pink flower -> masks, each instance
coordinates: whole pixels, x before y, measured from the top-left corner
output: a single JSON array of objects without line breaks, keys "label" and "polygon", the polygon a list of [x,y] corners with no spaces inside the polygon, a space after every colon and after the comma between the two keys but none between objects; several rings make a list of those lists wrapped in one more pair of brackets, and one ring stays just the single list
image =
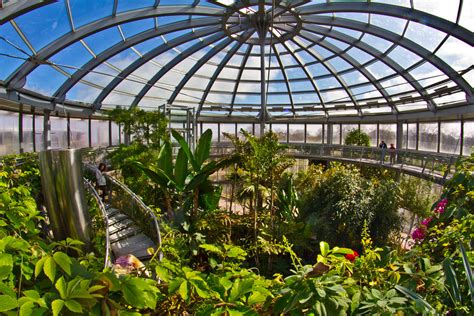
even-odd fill
[{"label": "pink flower", "polygon": [[432,217],[429,217],[421,221],[421,224],[425,226],[428,226],[429,224],[433,219]]},{"label": "pink flower", "polygon": [[434,210],[434,212],[442,214],[445,210],[445,208],[448,202],[447,198],[445,198],[441,200],[436,206]]},{"label": "pink flower", "polygon": [[415,240],[423,240],[425,237],[425,231],[422,227],[418,227],[418,228],[414,230],[412,234],[412,238]]}]

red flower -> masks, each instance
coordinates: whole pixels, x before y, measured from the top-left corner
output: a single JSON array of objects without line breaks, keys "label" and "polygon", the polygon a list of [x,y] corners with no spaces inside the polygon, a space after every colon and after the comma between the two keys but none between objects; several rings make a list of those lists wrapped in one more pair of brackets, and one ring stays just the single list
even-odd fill
[{"label": "red flower", "polygon": [[354,262],[357,257],[359,257],[359,254],[355,251],[354,250],[352,254],[347,254],[346,253],[345,258],[352,262]]}]

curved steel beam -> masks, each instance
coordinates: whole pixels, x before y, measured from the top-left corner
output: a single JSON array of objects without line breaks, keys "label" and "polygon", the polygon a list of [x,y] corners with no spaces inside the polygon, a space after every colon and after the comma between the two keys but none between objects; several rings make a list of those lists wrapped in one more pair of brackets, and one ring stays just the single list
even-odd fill
[{"label": "curved steel beam", "polygon": [[[197,118],[199,116],[202,109],[204,103],[209,93],[212,86],[223,69],[228,62],[234,55],[243,44],[242,42],[238,41],[230,51],[226,53],[225,57],[222,59],[217,68],[214,72],[207,85],[201,98],[196,114]],[[169,103],[172,103],[184,85],[189,79],[191,77],[188,77],[182,86],[180,82],[180,85],[176,89],[173,95],[170,99]],[[249,29],[241,36],[244,40],[250,37],[254,31],[253,29]]]},{"label": "curved steel beam", "polygon": [[[140,101],[155,84],[167,73],[174,67],[186,58],[197,52],[205,47],[226,37],[226,34],[222,31],[210,37],[206,38],[202,41],[193,45],[184,51],[179,55],[165,65],[158,73],[153,76],[137,95],[131,105],[132,106],[137,106]],[[228,45],[233,41],[231,38],[227,38],[221,42],[215,47],[211,49],[212,53],[211,54],[212,56]],[[230,33],[236,33],[240,31],[242,27],[233,27]],[[210,57],[208,53],[204,58]]]},{"label": "curved steel beam", "polygon": [[[323,16],[313,17],[306,18],[304,22],[311,24],[320,24],[325,25],[338,26],[359,31],[365,33],[377,36],[399,45],[407,49],[433,64],[436,67],[445,74],[463,90],[468,96],[468,101],[473,102],[474,101],[472,88],[467,81],[457,74],[457,72],[441,59],[425,48],[409,39],[401,37],[397,34],[379,27],[356,21],[345,19],[332,18]],[[310,28],[303,25],[303,29],[311,30]]]},{"label": "curved steel beam", "polygon": [[40,7],[56,2],[58,0],[21,0],[5,7],[0,10],[0,26],[7,22],[23,14],[33,10]]},{"label": "curved steel beam", "polygon": [[235,102],[236,97],[238,88],[243,72],[244,69],[253,48],[253,47],[254,46],[249,44],[247,50],[244,55],[242,59],[238,74],[236,79],[231,101],[229,113],[229,115],[232,113]]},{"label": "curved steel beam", "polygon": [[295,115],[296,114],[294,106],[294,102],[291,88],[286,71],[286,70],[281,60],[280,54],[276,48],[276,45],[273,45],[273,51],[275,52],[275,56],[276,58],[285,80],[285,84],[287,89],[290,100],[291,105],[293,114]]},{"label": "curved steel beam", "polygon": [[70,45],[88,36],[99,32],[105,29],[127,22],[155,17],[174,15],[188,15],[209,16],[222,17],[224,10],[215,8],[207,7],[173,6],[165,6],[157,8],[145,8],[137,10],[129,11],[114,16],[110,16],[90,23],[53,41],[40,50],[33,58],[25,62],[6,79],[4,84],[17,88],[21,87],[25,77],[39,65],[38,61],[42,61],[46,60],[58,52]]},{"label": "curved steel beam", "polygon": [[[378,60],[382,62],[395,71],[397,75],[402,76],[425,100],[429,99],[427,91],[402,67],[388,56],[379,51],[373,47],[359,40],[354,40],[354,38],[343,33],[338,31],[332,30],[314,25],[309,28],[309,27],[303,30],[311,35],[312,33],[324,35],[339,40],[359,49],[369,54]],[[305,37],[304,33],[301,33],[300,36]],[[361,69],[366,70],[364,64]],[[320,41],[318,44],[322,44]],[[433,108],[435,105],[433,102]],[[432,102],[431,100],[428,102]]]},{"label": "curved steel beam", "polygon": [[137,60],[120,72],[120,74],[109,83],[98,96],[94,102],[95,106],[100,108],[100,104],[110,92],[128,76],[132,73],[137,69],[155,57],[165,52],[189,41],[221,31],[220,25],[213,27],[200,29],[195,32],[191,32],[176,38],[170,41],[159,46],[148,52],[141,58]]},{"label": "curved steel beam", "polygon": [[455,37],[473,46],[474,46],[474,33],[456,24],[434,15],[410,8],[386,4],[376,3],[368,3],[342,2],[340,3],[331,3],[317,4],[300,7],[295,9],[303,19],[306,15],[327,13],[344,12],[369,13],[392,16],[395,17],[418,22]]},{"label": "curved steel beam", "polygon": [[359,115],[362,115],[358,102],[352,93],[344,79],[341,77],[331,64],[324,60],[324,58],[318,53],[311,49],[307,48],[304,47],[304,45],[294,39],[293,38],[293,42],[295,42],[298,46],[304,50],[314,58],[320,61],[323,66],[324,67],[328,70],[339,83],[341,85],[348,95],[355,108],[359,113]]},{"label": "curved steel beam", "polygon": [[109,48],[92,59],[69,77],[58,89],[53,95],[60,100],[63,100],[68,91],[79,81],[91,71],[104,62],[119,53],[133,46],[146,41],[152,38],[176,31],[192,28],[214,25],[220,24],[220,20],[216,18],[204,18],[200,19],[180,21],[180,22],[165,25],[158,29],[154,28],[138,34]]}]

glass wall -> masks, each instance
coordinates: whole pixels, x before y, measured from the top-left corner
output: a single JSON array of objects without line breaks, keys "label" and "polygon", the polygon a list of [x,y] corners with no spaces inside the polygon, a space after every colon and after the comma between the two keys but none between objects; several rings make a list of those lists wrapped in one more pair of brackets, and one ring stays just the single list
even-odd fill
[{"label": "glass wall", "polygon": [[202,125],[201,134],[207,130],[207,129],[211,129],[212,133],[212,141],[216,142],[219,141],[219,137],[218,124],[214,123],[203,123]]},{"label": "glass wall", "polygon": [[14,154],[19,153],[19,118],[18,113],[5,111],[0,110],[0,155]]},{"label": "glass wall", "polygon": [[379,124],[379,144],[382,140],[388,145],[386,146],[390,147],[390,144],[394,144],[395,147],[396,145],[396,124]]},{"label": "glass wall", "polygon": [[342,127],[342,143],[345,144],[345,139],[349,132],[355,129],[356,130],[358,130],[358,124],[343,124]]},{"label": "glass wall", "polygon": [[111,144],[112,146],[116,146],[120,144],[121,142],[120,136],[121,137],[120,133],[120,129],[119,125],[114,122],[111,122],[111,139],[112,143]]},{"label": "glass wall", "polygon": [[323,143],[323,130],[322,125],[318,124],[307,124],[306,131],[306,142],[309,143]]},{"label": "glass wall", "polygon": [[70,118],[70,148],[82,148],[89,147],[89,123],[88,119],[80,119]]},{"label": "glass wall", "polygon": [[67,119],[62,117],[56,117],[50,116],[50,129],[51,127],[50,133],[51,147],[52,149],[63,148],[68,148],[68,144],[67,123]]},{"label": "glass wall", "polygon": [[341,138],[340,140],[341,132],[340,124],[334,124],[332,125],[333,127],[332,144],[341,144]]},{"label": "glass wall", "polygon": [[375,124],[361,124],[360,126],[360,130],[368,135],[370,139],[370,146],[374,147],[378,146],[377,137],[377,125]]},{"label": "glass wall", "polygon": [[288,129],[289,138],[289,142],[303,143],[305,140],[305,125],[303,124],[289,124]]},{"label": "glass wall", "polygon": [[425,151],[437,151],[438,139],[438,123],[419,123],[419,133],[418,146],[418,150]]},{"label": "glass wall", "polygon": [[443,152],[453,154],[460,154],[461,134],[461,122],[442,122],[440,128],[441,137],[440,142],[440,152]]},{"label": "glass wall", "polygon": [[35,115],[34,119],[35,121],[35,136],[34,134],[35,140],[35,150],[39,152],[40,151],[45,150],[43,133],[44,127],[43,125],[44,117],[40,115]]},{"label": "glass wall", "polygon": [[229,142],[229,139],[223,134],[225,133],[234,136],[236,136],[236,124],[230,123],[222,123],[224,124],[220,124],[220,141],[223,142]]},{"label": "glass wall", "polygon": [[407,149],[416,149],[417,143],[417,124],[415,123],[409,123],[411,124],[407,124]]},{"label": "glass wall", "polygon": [[33,115],[27,114],[23,114],[22,117],[22,143],[21,145],[23,152],[33,152],[34,150],[34,140],[33,119]]},{"label": "glass wall", "polygon": [[281,142],[287,142],[287,124],[271,124],[271,130],[278,136],[278,140]]},{"label": "glass wall", "polygon": [[91,120],[91,146],[94,147],[105,147],[109,146],[109,123],[108,121],[98,120]]},{"label": "glass wall", "polygon": [[474,152],[473,150],[474,142],[474,121],[468,121],[464,122],[464,128],[463,135],[464,133],[463,152],[462,150],[463,155],[469,156],[470,154]]},{"label": "glass wall", "polygon": [[241,132],[241,128],[242,129],[246,131],[251,134],[253,134],[253,124],[243,124],[239,123],[238,125],[237,123],[237,136],[241,139],[245,138]]}]

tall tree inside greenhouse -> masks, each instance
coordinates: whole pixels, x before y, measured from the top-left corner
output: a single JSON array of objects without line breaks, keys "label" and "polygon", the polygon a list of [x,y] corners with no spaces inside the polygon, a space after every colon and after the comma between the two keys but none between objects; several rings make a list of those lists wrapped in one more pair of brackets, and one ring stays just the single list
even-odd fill
[{"label": "tall tree inside greenhouse", "polygon": [[370,138],[365,132],[361,131],[358,129],[352,129],[347,135],[344,141],[346,146],[347,145],[364,146],[369,147],[370,145]]}]

